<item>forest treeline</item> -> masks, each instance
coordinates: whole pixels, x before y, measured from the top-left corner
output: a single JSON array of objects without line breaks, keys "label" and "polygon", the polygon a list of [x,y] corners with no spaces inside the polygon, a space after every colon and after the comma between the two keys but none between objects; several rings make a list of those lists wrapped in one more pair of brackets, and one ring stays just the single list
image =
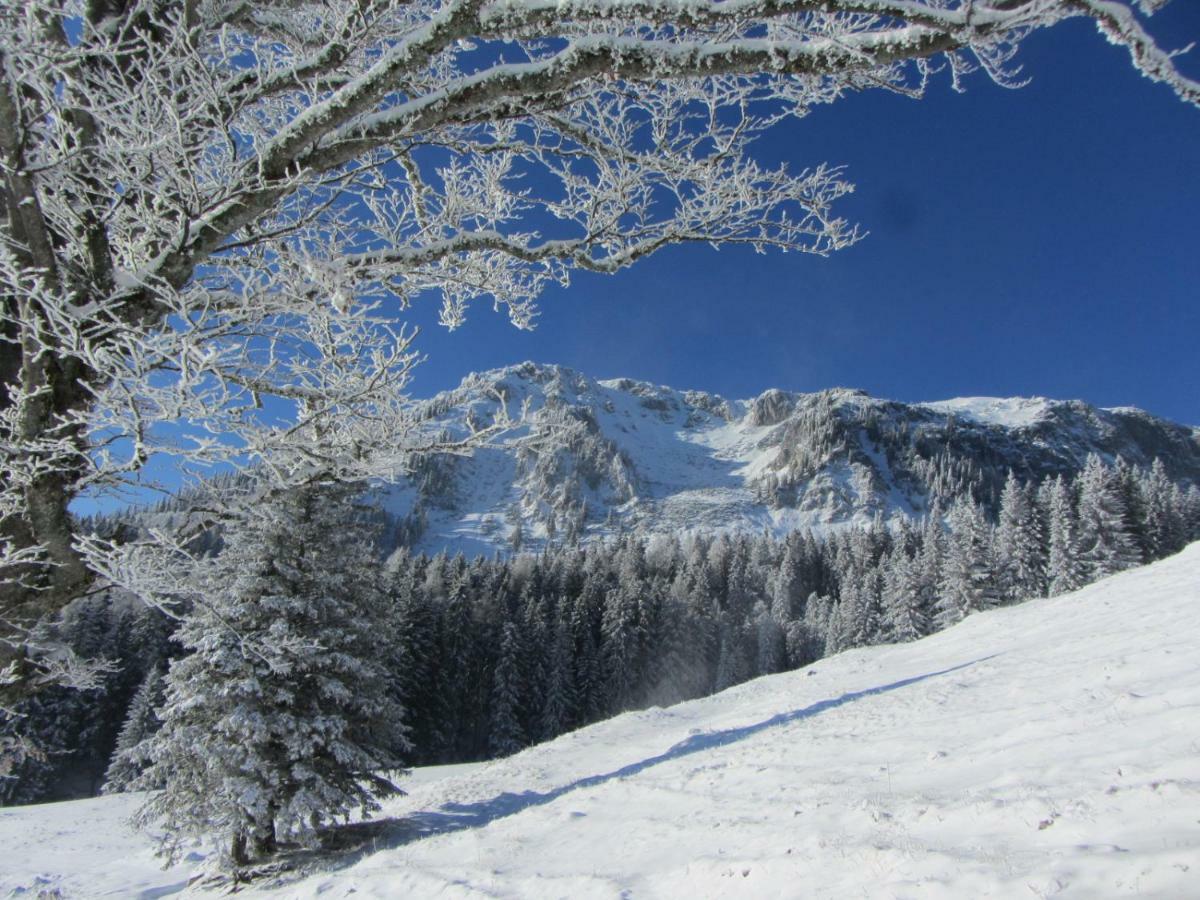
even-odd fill
[{"label": "forest treeline", "polygon": [[17,725],[37,746],[11,778],[0,779],[0,803],[13,804],[80,796],[149,784],[144,773],[172,751],[161,741],[151,748],[168,700],[180,708],[187,692],[220,691],[219,665],[203,664],[203,655],[217,652],[203,635],[226,626],[237,640],[220,651],[246,653],[259,631],[268,637],[286,615],[250,603],[265,581],[239,591],[228,587],[263,560],[279,571],[267,594],[324,597],[319,611],[293,626],[292,645],[329,643],[319,629],[340,629],[336,640],[366,662],[355,671],[359,689],[380,701],[369,715],[390,721],[387,751],[412,766],[498,757],[624,711],[704,696],[757,676],[793,669],[848,648],[917,639],[981,610],[1072,590],[1104,576],[1174,553],[1200,536],[1200,490],[1173,484],[1160,464],[1142,469],[1092,456],[1077,476],[1024,484],[1010,475],[995,515],[966,498],[919,521],[815,533],[623,536],[579,546],[553,546],[538,554],[499,559],[412,555],[401,548],[382,561],[370,544],[380,531],[378,518],[359,514],[346,502],[293,504],[264,519],[268,533],[227,535],[232,545],[214,557],[202,610],[185,611],[182,624],[113,591],[70,606],[57,629],[77,653],[117,663],[95,691],[50,688],[28,702]]}]

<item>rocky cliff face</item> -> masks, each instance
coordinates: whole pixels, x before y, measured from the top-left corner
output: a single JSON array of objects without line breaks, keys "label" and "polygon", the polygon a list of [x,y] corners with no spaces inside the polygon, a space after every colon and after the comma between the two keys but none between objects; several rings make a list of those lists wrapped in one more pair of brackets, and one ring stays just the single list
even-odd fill
[{"label": "rocky cliff face", "polygon": [[803,395],[771,388],[752,400],[737,401],[628,380],[597,381],[560,366],[525,364],[469,376],[458,388],[429,400],[426,410],[437,427],[452,435],[493,418],[502,403],[515,417],[525,410],[522,423],[470,457],[427,457],[384,495],[384,506],[405,523],[408,540],[421,549],[488,553],[555,540],[574,541],[632,528],[648,532],[827,529],[878,518],[919,517],[965,493],[993,506],[1009,470],[1030,481],[1079,470],[1090,452],[1144,466],[1159,457],[1175,480],[1200,483],[1200,430],[1162,420],[1137,409],[1098,409],[1082,402],[1026,398],[968,398],[908,405],[841,388]]}]

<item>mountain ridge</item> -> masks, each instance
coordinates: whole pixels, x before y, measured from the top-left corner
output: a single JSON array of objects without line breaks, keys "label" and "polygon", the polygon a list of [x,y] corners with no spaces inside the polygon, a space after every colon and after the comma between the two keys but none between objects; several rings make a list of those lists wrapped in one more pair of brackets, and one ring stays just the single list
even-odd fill
[{"label": "mountain ridge", "polygon": [[632,530],[650,533],[687,531],[829,529],[943,512],[956,498],[968,494],[993,511],[1009,469],[1027,482],[1079,472],[1090,453],[1144,467],[1159,458],[1174,481],[1200,484],[1200,431],[1127,406],[1105,410],[1077,400],[967,397],[908,404],[841,387],[806,394],[771,388],[750,399],[729,399],[710,392],[678,389],[627,378],[595,379],[565,366],[526,362],[467,376],[458,387],[423,402],[423,418],[444,437],[461,438],[505,410],[518,424],[470,457],[430,456],[419,459],[405,478],[385,492],[381,505],[404,522],[405,541],[420,549],[491,553],[559,540],[576,541]]}]

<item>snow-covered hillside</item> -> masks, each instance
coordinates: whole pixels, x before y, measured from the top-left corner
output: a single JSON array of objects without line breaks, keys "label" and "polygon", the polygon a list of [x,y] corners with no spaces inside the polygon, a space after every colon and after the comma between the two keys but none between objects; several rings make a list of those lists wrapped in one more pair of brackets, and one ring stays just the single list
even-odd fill
[{"label": "snow-covered hillside", "polygon": [[[291,881],[254,886],[248,895],[286,897],[981,897],[1196,897],[1200,874],[1200,543],[1173,558],[1110,578],[1070,595],[981,614],[919,643],[851,651],[796,672],[759,679],[707,699],[618,717],[485,766],[422,772],[406,797],[391,804],[367,854]],[[203,851],[167,873],[152,869],[150,843],[121,824],[136,798],[121,797],[0,810],[0,893],[36,897],[165,897],[183,890]]]},{"label": "snow-covered hillside", "polygon": [[844,388],[803,395],[773,389],[742,402],[623,379],[598,381],[563,366],[525,364],[469,376],[459,388],[432,399],[426,407],[433,429],[457,436],[493,418],[501,401],[514,417],[525,408],[525,422],[473,456],[427,459],[382,501],[389,511],[407,521],[414,546],[432,553],[444,549],[472,554],[508,550],[518,529],[526,549],[551,538],[566,541],[634,529],[663,533],[733,530],[782,533],[798,528],[826,529],[922,514],[969,492],[986,504],[994,504],[1010,469],[1023,481],[1078,472],[1091,452],[1143,466],[1160,457],[1171,477],[1200,484],[1200,432],[1132,409],[1102,410],[1074,400],[969,398],[924,404],[902,404]]}]

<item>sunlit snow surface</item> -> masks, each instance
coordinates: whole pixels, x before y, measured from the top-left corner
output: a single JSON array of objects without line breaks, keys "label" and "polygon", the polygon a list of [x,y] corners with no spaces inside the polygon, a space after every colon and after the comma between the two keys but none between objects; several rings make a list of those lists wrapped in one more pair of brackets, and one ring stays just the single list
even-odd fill
[{"label": "sunlit snow surface", "polygon": [[[250,896],[314,897],[981,897],[1197,897],[1200,889],[1200,553],[1200,543],[1171,559],[1106,580],[1072,595],[982,614],[920,643],[852,651],[798,672],[764,678],[701,701],[622,716],[484,767],[425,773],[387,812],[396,819],[378,838],[378,850],[349,865],[246,891]],[[195,861],[164,873],[153,868],[149,842],[121,824],[134,805],[129,797],[0,810],[0,893],[31,897],[56,889],[65,897],[160,897],[182,889]]]},{"label": "sunlit snow surface", "polygon": [[969,397],[917,404],[923,407],[940,413],[951,414],[982,424],[1018,428],[1034,424],[1044,418],[1054,403],[1044,398],[1018,398]]}]

